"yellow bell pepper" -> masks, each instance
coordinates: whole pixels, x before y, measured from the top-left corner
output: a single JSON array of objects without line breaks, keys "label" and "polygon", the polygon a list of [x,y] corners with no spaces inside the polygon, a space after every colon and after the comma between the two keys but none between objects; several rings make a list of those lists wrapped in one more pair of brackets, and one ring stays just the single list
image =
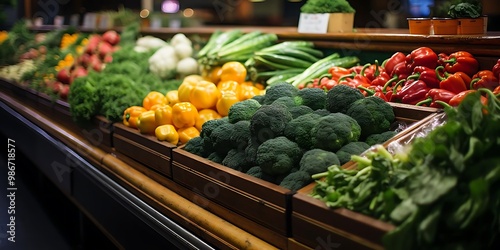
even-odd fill
[{"label": "yellow bell pepper", "polygon": [[214,83],[203,80],[196,85],[192,90],[190,94],[190,101],[198,110],[210,108],[214,108],[217,102],[221,95],[220,91]]},{"label": "yellow bell pepper", "polygon": [[168,104],[165,95],[160,92],[156,91],[150,91],[143,100],[143,107],[149,110],[155,105],[158,104]]},{"label": "yellow bell pepper", "polygon": [[155,131],[155,135],[159,141],[166,141],[172,144],[177,145],[179,141],[179,135],[177,131],[173,125],[169,124],[164,124],[166,125],[161,125],[156,128]]},{"label": "yellow bell pepper", "polygon": [[222,81],[217,84],[217,88],[222,92],[230,91],[236,93],[240,92],[239,91],[240,85],[238,82],[234,81],[230,80],[232,81]]},{"label": "yellow bell pepper", "polygon": [[189,102],[190,100],[190,94],[192,90],[200,81],[204,80],[202,76],[198,75],[189,75],[184,78],[182,83],[181,84],[178,88],[178,98],[179,102]]},{"label": "yellow bell pepper", "polygon": [[220,80],[221,81],[225,81],[232,80],[237,82],[240,83],[244,82],[247,75],[247,71],[245,66],[242,63],[235,61],[224,63],[221,69]]},{"label": "yellow bell pepper", "polygon": [[216,105],[217,112],[222,116],[227,116],[230,108],[232,105],[240,101],[236,94],[233,92],[224,92],[221,97],[218,101]]},{"label": "yellow bell pepper", "polygon": [[128,127],[137,128],[137,124],[138,118],[140,115],[142,113],[147,111],[146,109],[140,106],[132,106],[124,110],[123,117],[123,124]]},{"label": "yellow bell pepper", "polygon": [[170,106],[172,106],[179,102],[178,90],[170,90],[172,91],[168,91],[166,94],[167,101]]},{"label": "yellow bell pepper", "polygon": [[196,121],[195,126],[200,132],[203,124],[204,123],[209,120],[218,119],[222,118],[220,114],[216,111],[212,109],[203,109],[198,112],[198,117]]},{"label": "yellow bell pepper", "polygon": [[168,105],[161,105],[163,106],[159,106],[155,111],[155,120],[157,125],[159,126],[161,125],[172,124],[172,107]]},{"label": "yellow bell pepper", "polygon": [[172,123],[177,129],[182,128],[188,127],[192,127],[195,125],[197,117],[198,117],[198,111],[194,105],[192,103],[188,102],[180,102],[172,106]]},{"label": "yellow bell pepper", "polygon": [[208,81],[210,81],[216,84],[220,81],[222,71],[222,67],[218,66],[214,68],[213,68],[210,72],[208,79]]},{"label": "yellow bell pepper", "polygon": [[180,143],[183,144],[187,143],[190,139],[200,136],[200,132],[194,127],[188,127],[184,128],[178,129],[179,139]]},{"label": "yellow bell pepper", "polygon": [[157,126],[155,119],[155,111],[146,111],[141,114],[138,119],[137,123],[137,127],[141,133],[148,134],[154,134],[155,130]]},{"label": "yellow bell pepper", "polygon": [[254,86],[245,84],[240,84],[239,92],[237,93],[238,99],[242,101],[248,99],[249,99],[257,95],[259,95],[261,94],[261,90],[260,90]]}]

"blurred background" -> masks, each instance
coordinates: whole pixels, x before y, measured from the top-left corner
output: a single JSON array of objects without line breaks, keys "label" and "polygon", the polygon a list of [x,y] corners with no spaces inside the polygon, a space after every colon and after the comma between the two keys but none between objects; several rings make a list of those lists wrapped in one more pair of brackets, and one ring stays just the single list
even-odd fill
[{"label": "blurred background", "polygon": [[[0,28],[7,29],[19,18],[36,19],[39,24],[52,24],[56,23],[69,24],[76,21],[80,26],[85,20],[86,13],[113,13],[114,17],[122,22],[139,19],[146,25],[157,27],[187,27],[209,25],[277,26],[297,26],[301,7],[307,0],[141,0],[46,0],[42,1],[34,0],[0,0]],[[446,7],[457,0],[349,0],[348,2],[356,9],[355,22],[355,28],[407,28],[406,17],[429,17],[446,15]],[[482,4],[482,14],[488,16],[488,31],[500,31],[500,6],[497,0],[479,0]]]}]

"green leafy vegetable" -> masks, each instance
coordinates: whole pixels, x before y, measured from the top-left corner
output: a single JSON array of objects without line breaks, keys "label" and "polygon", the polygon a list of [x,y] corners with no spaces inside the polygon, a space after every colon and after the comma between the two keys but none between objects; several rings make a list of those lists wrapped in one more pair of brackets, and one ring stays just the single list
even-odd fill
[{"label": "green leafy vegetable", "polygon": [[344,0],[308,0],[301,8],[301,12],[304,13],[354,13],[355,9],[350,5],[348,1]]}]

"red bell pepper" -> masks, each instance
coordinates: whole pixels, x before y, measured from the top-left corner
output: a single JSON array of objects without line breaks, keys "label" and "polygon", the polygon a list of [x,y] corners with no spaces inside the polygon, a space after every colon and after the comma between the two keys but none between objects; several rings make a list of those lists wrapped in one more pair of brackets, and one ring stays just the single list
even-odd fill
[{"label": "red bell pepper", "polygon": [[500,97],[499,94],[500,96],[500,86],[498,86],[492,91],[493,93],[494,94],[498,97]]},{"label": "red bell pepper", "polygon": [[438,65],[440,66],[444,66],[446,65],[445,61],[448,60],[449,56],[445,53],[439,53],[438,56]]},{"label": "red bell pepper", "polygon": [[470,89],[474,89],[485,88],[492,90],[494,90],[498,85],[499,87],[499,79],[494,75],[492,71],[488,70],[483,70],[478,72],[473,76],[473,77],[470,83]]},{"label": "red bell pepper", "polygon": [[388,100],[386,95],[383,91],[383,88],[380,86],[376,86],[372,85],[368,87],[361,86],[356,87],[362,91],[362,92],[364,91],[365,96],[375,96],[379,97],[385,101],[387,102]]},{"label": "red bell pepper", "polygon": [[372,81],[371,80],[371,85],[380,86],[385,86],[385,85],[391,78],[385,71],[381,71],[379,75]]},{"label": "red bell pepper", "polygon": [[351,74],[345,75],[339,78],[338,83],[341,84],[345,84],[350,86],[356,88],[359,86],[369,87],[371,84],[370,80],[361,74],[360,74],[353,72]]},{"label": "red bell pepper", "polygon": [[[454,107],[458,106],[465,98],[469,94],[477,92],[478,91],[473,89],[471,90],[466,90],[461,92],[457,94],[451,99],[450,98],[449,105],[450,105]],[[485,105],[487,104],[487,98],[483,96],[481,96],[481,104],[482,102],[484,106]]]},{"label": "red bell pepper", "polygon": [[378,64],[378,60],[375,60],[375,63],[370,65],[370,64],[365,64],[360,73],[360,74],[366,77],[370,82],[374,80],[380,73],[379,65]]},{"label": "red bell pepper", "polygon": [[411,80],[402,80],[395,86],[402,84],[404,81],[404,86],[399,90],[396,88],[393,91],[397,92],[391,97],[395,100],[400,100],[402,103],[414,105],[426,98],[426,95],[430,89],[422,80],[415,80],[409,79]]},{"label": "red bell pepper", "polygon": [[445,71],[443,73],[444,77],[441,76],[440,71],[445,69],[444,68],[443,66],[439,66],[435,69],[436,75],[440,81],[439,86],[439,88],[447,90],[457,94],[468,89],[468,87],[471,81],[470,77],[466,74],[462,72],[457,72],[453,74],[450,74]]},{"label": "red bell pepper", "polygon": [[330,79],[338,81],[339,78],[343,76],[351,73],[352,72],[348,69],[343,67],[334,66],[330,68],[328,72],[330,75]]},{"label": "red bell pepper", "polygon": [[500,81],[500,59],[498,59],[497,63],[493,66],[492,71],[495,77],[496,76]]},{"label": "red bell pepper", "polygon": [[409,54],[406,57],[406,62],[410,72],[413,72],[414,68],[418,66],[424,66],[430,68],[436,68],[438,63],[438,57],[436,53],[430,48],[426,47],[421,47],[414,50]]},{"label": "red bell pepper", "polygon": [[[416,104],[418,106],[426,106],[438,108],[443,108],[445,107],[439,102],[442,102],[447,103],[448,105],[449,102],[456,94],[450,91],[444,89],[436,88],[431,88],[426,95],[426,99],[423,100]],[[441,101],[437,102],[435,101]]]},{"label": "red bell pepper", "polygon": [[350,68],[349,67],[349,71],[348,75],[350,73],[354,73],[358,74],[361,73],[362,68],[363,70],[364,65],[356,65],[358,66],[354,66]]},{"label": "red bell pepper", "polygon": [[392,75],[392,73],[396,65],[402,62],[406,62],[406,55],[401,52],[396,52],[389,58],[383,62],[382,67],[384,68],[388,75]]},{"label": "red bell pepper", "polygon": [[479,63],[473,55],[468,52],[464,51],[458,51],[449,55],[447,60],[442,61],[446,64],[444,66],[447,72],[450,73],[463,72],[470,76],[474,75],[478,71]]},{"label": "red bell pepper", "polygon": [[391,87],[394,82],[397,82],[407,78],[410,74],[411,73],[408,69],[406,62],[401,62],[395,66],[392,72],[391,77],[384,85],[384,92],[387,88]]},{"label": "red bell pepper", "polygon": [[407,79],[416,79],[421,80],[425,82],[429,88],[439,88],[440,81],[437,76],[436,73],[435,69],[428,68],[424,66],[416,66],[414,70],[413,74],[407,77]]}]

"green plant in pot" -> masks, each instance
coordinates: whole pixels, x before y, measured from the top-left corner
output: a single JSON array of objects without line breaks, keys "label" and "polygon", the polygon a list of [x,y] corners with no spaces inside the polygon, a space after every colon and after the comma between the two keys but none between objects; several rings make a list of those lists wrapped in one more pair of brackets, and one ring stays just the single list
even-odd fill
[{"label": "green plant in pot", "polygon": [[459,19],[459,34],[483,34],[486,30],[486,18],[482,16],[482,6],[480,1],[467,1],[451,5],[448,11],[448,15],[452,18]]},{"label": "green plant in pot", "polygon": [[344,0],[308,0],[301,8],[301,14],[329,14],[328,32],[351,32],[353,29],[355,9],[350,5],[348,1]]}]

